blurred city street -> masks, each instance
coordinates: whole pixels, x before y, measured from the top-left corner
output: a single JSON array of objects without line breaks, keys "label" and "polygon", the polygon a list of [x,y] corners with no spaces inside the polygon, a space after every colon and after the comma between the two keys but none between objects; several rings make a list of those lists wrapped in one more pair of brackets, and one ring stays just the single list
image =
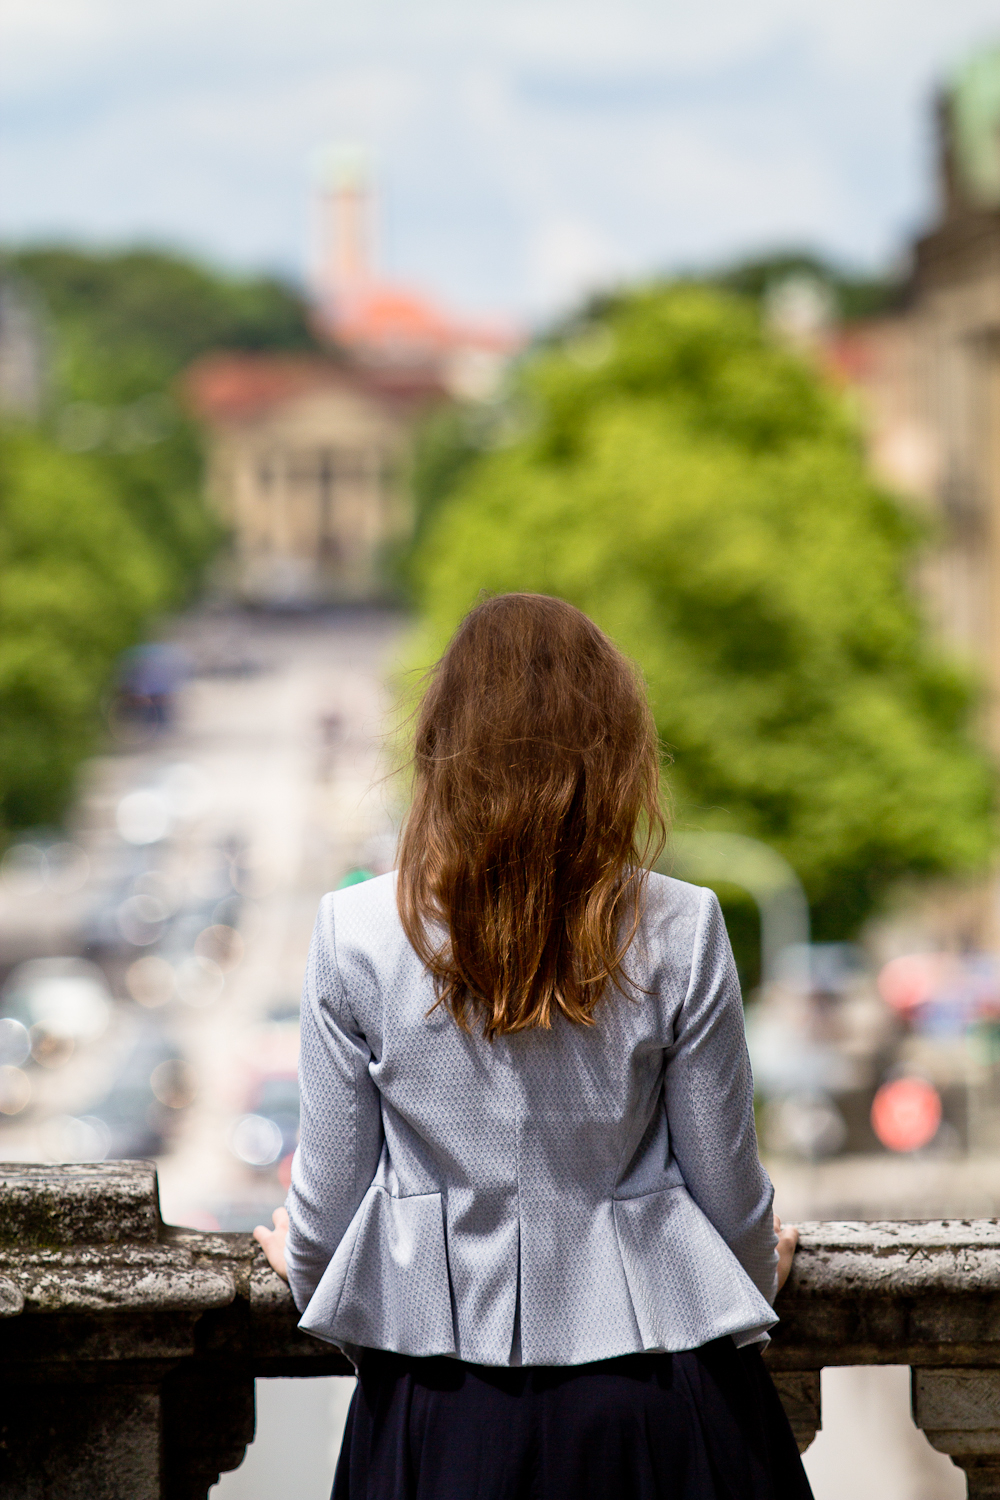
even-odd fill
[{"label": "blurred city street", "polygon": [[[24,1014],[35,1038],[33,1062],[21,1069],[5,1054],[8,1093],[15,1071],[31,1091],[24,1108],[0,1117],[0,1153],[8,1160],[101,1158],[105,1153],[157,1155],[164,1217],[196,1227],[249,1228],[283,1199],[282,1171],[294,1142],[295,1118],[280,1140],[276,1104],[296,1118],[297,1008],[305,957],[319,897],[353,868],[387,869],[393,856],[392,791],[380,785],[385,665],[402,628],[398,618],[373,610],[314,617],[197,614],[179,622],[173,639],[190,660],[190,677],[178,691],[173,724],[88,764],[70,829],[84,880],[63,892],[35,869],[23,844],[7,859],[0,903],[0,937],[5,969],[37,1008],[40,990],[61,982],[68,1003],[59,1028]],[[98,1011],[94,1034],[72,1036],[74,984],[80,1010],[89,982]]]},{"label": "blurred city street", "polygon": [[[396,797],[386,774],[387,685],[406,626],[401,616],[371,609],[300,615],[196,612],[176,623],[170,639],[187,661],[166,725],[119,724],[119,747],[89,763],[69,827],[73,845],[15,844],[0,887],[0,930],[5,972],[35,1006],[45,983],[68,983],[61,1023],[33,1020],[31,1059],[6,1063],[8,1096],[13,1072],[27,1081],[31,1099],[0,1119],[0,1153],[6,1160],[91,1159],[107,1154],[156,1154],[165,1220],[204,1228],[249,1229],[281,1201],[296,1121],[297,1004],[302,972],[318,899],[347,876],[391,867]],[[962,1477],[911,1425],[903,1370],[826,1371],[825,1427],[806,1460],[819,1500],[834,1500],[849,1484],[861,1500],[947,1500],[962,1493]],[[780,1210],[787,1220],[993,1214],[1000,1195],[1000,1159],[982,1156],[880,1153],[810,1161],[778,1156],[769,1161]],[[329,1490],[351,1381],[263,1381],[258,1388],[258,1439],[242,1467],[221,1479],[218,1500],[249,1500],[286,1491],[318,1499]],[[32,976],[39,963],[53,966],[47,980]]]},{"label": "blurred city street", "polygon": [[[47,881],[21,844],[7,862],[0,894],[0,932],[5,972],[40,961],[94,961],[107,986],[108,1021],[93,1039],[50,1046],[20,1072],[30,1083],[31,1102],[0,1119],[0,1152],[7,1161],[101,1156],[101,1124],[135,1130],[152,1110],[162,1135],[136,1147],[157,1154],[164,1218],[202,1228],[249,1229],[283,1199],[286,1147],[262,1098],[295,1077],[298,991],[318,898],[351,871],[387,869],[393,857],[394,792],[384,776],[388,675],[406,624],[393,613],[357,609],[311,616],[197,612],[178,622],[170,637],[187,657],[189,676],[177,693],[171,723],[151,733],[124,725],[119,748],[89,763],[70,827],[76,855],[60,850]],[[904,1371],[828,1371],[824,1429],[807,1458],[818,1500],[833,1500],[846,1487],[880,1500],[943,1500],[962,1493],[962,1476],[911,1426]],[[993,1214],[1000,1195],[1000,1160],[881,1154],[813,1162],[773,1159],[778,1206],[787,1219]],[[343,1380],[263,1382],[258,1389],[258,1440],[241,1468],[222,1478],[218,1500],[245,1500],[290,1491],[319,1499],[329,1488],[351,1383]],[[165,1107],[142,1089],[135,1062],[162,1056],[173,1069]],[[124,1076],[135,1104],[112,1121],[107,1104]],[[180,938],[177,916],[193,906],[197,918]]]}]

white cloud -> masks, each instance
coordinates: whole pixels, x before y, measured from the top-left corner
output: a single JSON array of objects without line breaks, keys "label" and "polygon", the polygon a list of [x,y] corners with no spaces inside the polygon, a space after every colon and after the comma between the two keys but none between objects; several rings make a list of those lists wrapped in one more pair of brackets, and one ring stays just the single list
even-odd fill
[{"label": "white cloud", "polygon": [[5,181],[4,233],[11,238],[53,233],[108,239],[154,238],[196,247],[224,260],[302,268],[306,259],[308,160],[316,147],[335,137],[366,142],[382,165],[386,254],[392,268],[466,304],[527,309],[554,305],[593,280],[797,239],[865,260],[888,256],[925,211],[930,198],[926,119],[933,82],[974,44],[1000,27],[993,0],[706,0],[477,0],[374,0],[336,7],[320,0],[7,0],[0,21],[6,75],[0,167]]},{"label": "white cloud", "polygon": [[534,232],[529,248],[528,267],[533,304],[541,311],[568,309],[587,294],[606,286],[615,280],[622,267],[623,253],[595,226],[581,219],[557,217],[543,220]]}]

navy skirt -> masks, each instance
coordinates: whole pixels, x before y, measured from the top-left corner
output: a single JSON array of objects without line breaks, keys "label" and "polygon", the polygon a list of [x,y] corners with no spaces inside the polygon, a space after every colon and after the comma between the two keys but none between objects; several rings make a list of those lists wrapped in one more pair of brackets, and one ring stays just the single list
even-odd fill
[{"label": "navy skirt", "polygon": [[729,1337],[674,1354],[640,1354],[579,1366],[510,1368],[473,1365],[447,1358],[419,1359],[377,1351],[365,1352],[343,1439],[331,1500],[811,1500],[811,1491],[784,1411],[757,1347],[738,1351]]}]

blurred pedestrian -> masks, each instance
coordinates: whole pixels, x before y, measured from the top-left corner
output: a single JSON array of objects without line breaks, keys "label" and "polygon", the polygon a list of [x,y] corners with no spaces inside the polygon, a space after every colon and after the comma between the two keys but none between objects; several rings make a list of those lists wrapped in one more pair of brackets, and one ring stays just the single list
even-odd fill
[{"label": "blurred pedestrian", "polygon": [[415,796],[401,842],[399,871],[324,897],[311,950],[302,1011],[301,1130],[286,1208],[254,1232],[303,1311],[301,1327],[345,1349],[360,1372],[337,1468],[333,1500],[655,1500],[798,1500],[811,1494],[790,1429],[760,1355],[797,1239],[772,1218],[772,1188],[758,1160],[740,995],[726,930],[715,894],[647,871],[663,840],[657,741],[636,670],[581,612],[554,598],[509,594],[483,602],[466,619],[435,671],[416,723]]},{"label": "blurred pedestrian", "polygon": [[119,660],[118,716],[125,720],[149,726],[154,733],[168,730],[173,722],[176,694],[189,674],[190,666],[187,656],[179,647],[167,642],[147,642],[127,650]]}]

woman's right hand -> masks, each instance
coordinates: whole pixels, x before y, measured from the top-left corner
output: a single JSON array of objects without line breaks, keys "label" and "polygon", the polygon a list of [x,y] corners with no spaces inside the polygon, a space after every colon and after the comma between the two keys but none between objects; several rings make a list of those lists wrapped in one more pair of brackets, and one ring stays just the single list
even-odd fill
[{"label": "woman's right hand", "polygon": [[777,1250],[778,1254],[778,1291],[782,1288],[791,1270],[793,1257],[798,1243],[799,1232],[796,1226],[789,1226],[783,1227],[780,1219],[776,1213],[773,1219],[774,1230],[778,1238]]}]

